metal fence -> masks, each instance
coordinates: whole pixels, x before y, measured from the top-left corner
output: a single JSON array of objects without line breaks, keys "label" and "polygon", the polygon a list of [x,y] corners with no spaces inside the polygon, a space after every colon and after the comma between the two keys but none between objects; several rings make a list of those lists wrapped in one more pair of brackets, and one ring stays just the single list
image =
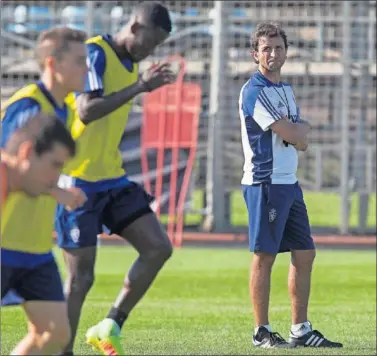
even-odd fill
[{"label": "metal fence", "polygon": [[[199,146],[194,181],[195,188],[205,192],[204,225],[216,231],[230,230],[230,202],[232,193],[239,189],[243,161],[237,103],[240,88],[256,68],[250,57],[249,35],[259,21],[276,20],[282,24],[288,35],[289,43],[288,59],[283,69],[284,79],[292,84],[304,118],[310,121],[314,127],[310,139],[310,149],[300,156],[299,178],[305,190],[325,192],[330,191],[340,194],[340,231],[345,234],[349,229],[350,196],[355,192],[359,195],[359,231],[364,230],[369,196],[376,192],[376,5],[375,1],[163,1],[169,7],[174,24],[172,35],[153,57],[141,65],[141,71],[151,61],[173,53],[183,55],[187,62],[186,80],[200,83],[203,91]],[[15,89],[38,76],[32,53],[34,42],[39,32],[54,25],[67,25],[86,30],[89,34],[114,33],[124,25],[136,1],[30,1],[24,2],[2,1],[1,65],[2,79],[1,100],[5,100]],[[134,111],[141,111],[140,98],[137,98]]]}]

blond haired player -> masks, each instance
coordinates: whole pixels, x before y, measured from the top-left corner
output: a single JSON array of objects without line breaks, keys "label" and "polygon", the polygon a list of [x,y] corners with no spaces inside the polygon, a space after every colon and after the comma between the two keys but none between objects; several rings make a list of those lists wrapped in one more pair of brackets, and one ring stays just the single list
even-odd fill
[{"label": "blond haired player", "polygon": [[[64,347],[70,336],[70,330],[67,318],[66,304],[57,267],[52,252],[52,235],[56,205],[56,200],[66,205],[73,200],[85,200],[79,190],[65,191],[55,187],[51,189],[51,195],[43,195],[35,198],[22,192],[16,192],[9,195],[2,213],[2,223],[1,227],[2,239],[1,259],[2,265],[2,298],[8,290],[15,289],[25,302],[25,309],[30,321],[29,332],[12,353],[20,355],[35,354],[56,354]],[[62,27],[51,29],[42,33],[37,42],[36,49],[36,58],[41,70],[41,80],[19,90],[3,105],[1,114],[2,124],[1,146],[9,148],[15,134],[26,125],[31,125],[36,114],[41,114],[57,117],[65,125],[69,127],[74,113],[65,103],[65,99],[69,93],[83,88],[87,71],[85,41],[87,36],[84,32]],[[46,141],[37,139],[34,152],[40,152]],[[55,161],[55,172],[62,170],[62,166]],[[48,184],[55,180],[45,176]]]}]

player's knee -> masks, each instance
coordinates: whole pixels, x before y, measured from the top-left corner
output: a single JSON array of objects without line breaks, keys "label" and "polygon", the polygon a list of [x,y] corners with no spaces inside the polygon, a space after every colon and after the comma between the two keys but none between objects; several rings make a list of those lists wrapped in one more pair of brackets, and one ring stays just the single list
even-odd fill
[{"label": "player's knee", "polygon": [[49,320],[48,324],[42,324],[37,326],[34,330],[30,331],[29,336],[33,344],[37,346],[41,350],[48,351],[52,353],[58,353],[69,343],[71,336],[71,331],[67,314],[61,315],[54,320]]},{"label": "player's knee", "polygon": [[155,250],[154,254],[154,258],[153,258],[157,264],[163,264],[172,256],[173,250],[173,249],[170,243],[161,246]]},{"label": "player's knee", "polygon": [[40,348],[44,345],[43,344],[42,334],[40,334],[35,330],[30,330],[27,336],[29,343],[39,348]]},{"label": "player's knee", "polygon": [[173,247],[168,237],[166,237],[166,239],[164,243],[159,247],[159,256],[161,261],[165,262],[169,259],[170,259],[173,253]]},{"label": "player's knee", "polygon": [[268,253],[262,252],[256,252],[254,253],[253,262],[253,268],[259,269],[264,268],[272,268],[273,265],[276,258],[276,256]]},{"label": "player's knee", "polygon": [[50,339],[50,343],[54,345],[58,351],[62,350],[69,342],[71,338],[71,330],[69,324],[68,319],[64,321],[62,320],[59,322],[51,333]]},{"label": "player's knee", "polygon": [[316,255],[316,251],[315,249],[311,249],[309,250],[300,250],[292,251],[291,259],[291,263],[297,268],[311,268],[314,262]]},{"label": "player's knee", "polygon": [[70,293],[76,293],[84,294],[84,295],[88,293],[92,287],[95,279],[94,274],[92,271],[87,271],[83,270],[85,271],[78,271],[80,272],[69,277],[68,282],[68,286]]},{"label": "player's knee", "polygon": [[171,243],[169,238],[167,236],[167,240],[163,248],[163,254],[165,261],[166,261],[171,258],[171,257],[173,253],[173,248],[172,243]]},{"label": "player's knee", "polygon": [[150,263],[157,266],[161,266],[171,257],[173,252],[173,248],[169,240],[166,241],[153,249],[147,253],[146,257]]}]

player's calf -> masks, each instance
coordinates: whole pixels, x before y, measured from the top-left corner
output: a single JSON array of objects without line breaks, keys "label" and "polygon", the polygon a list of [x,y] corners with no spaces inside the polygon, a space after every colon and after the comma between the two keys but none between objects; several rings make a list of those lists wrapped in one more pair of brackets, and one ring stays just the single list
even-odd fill
[{"label": "player's calf", "polygon": [[[140,254],[139,256],[132,266],[124,282],[122,290],[120,292],[107,317],[115,321],[121,329],[129,314],[147,291],[153,282],[156,276],[166,262],[172,255],[173,249],[169,239],[167,237],[160,240],[160,243],[154,246],[149,244],[149,248],[139,249]],[[147,241],[145,241],[148,247]]]},{"label": "player's calf", "polygon": [[72,351],[77,330],[81,313],[82,306],[86,297],[94,283],[94,267],[96,252],[96,246],[92,247],[73,249],[68,249],[64,250],[64,257],[68,272],[67,278],[65,283],[68,309],[68,314],[71,330],[71,339],[67,344],[64,349],[65,354],[70,354]]},{"label": "player's calf", "polygon": [[32,310],[32,316],[31,318],[30,305],[27,312],[30,320],[30,331],[36,333],[38,336],[41,353],[48,355],[53,355],[61,352],[67,343],[68,343],[71,336],[71,331],[68,320],[67,305],[65,302],[33,302]]},{"label": "player's calf", "polygon": [[[79,299],[84,300],[86,296],[89,292],[94,284],[95,279],[94,274],[93,267],[91,266],[88,268],[84,268],[80,270],[76,267],[71,270],[68,266],[68,274],[67,278],[65,282],[65,293],[69,296],[73,295],[77,295]],[[83,265],[78,263],[77,266]]]},{"label": "player's calf", "polygon": [[58,327],[53,329],[48,332],[44,333],[41,339],[42,343],[41,349],[47,354],[51,355],[52,354],[56,354],[62,351],[69,341],[71,336],[68,320],[66,320],[63,325],[61,322]]},{"label": "player's calf", "polygon": [[24,307],[29,320],[29,333],[16,348],[12,353],[16,355],[29,355],[33,354],[46,355],[53,355],[62,351],[62,350],[69,341],[71,334],[68,319],[66,302],[55,302],[33,301],[25,303]]},{"label": "player's calf", "polygon": [[291,253],[291,262],[289,270],[288,281],[289,293],[291,298],[292,320],[293,325],[306,321],[308,317],[308,306],[310,293],[312,268],[316,253],[314,248],[307,250],[293,250]]}]

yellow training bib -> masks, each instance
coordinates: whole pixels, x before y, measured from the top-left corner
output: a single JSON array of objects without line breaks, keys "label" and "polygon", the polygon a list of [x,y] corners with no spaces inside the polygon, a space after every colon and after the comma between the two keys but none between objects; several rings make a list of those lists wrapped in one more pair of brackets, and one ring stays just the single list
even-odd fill
[{"label": "yellow training bib", "polygon": [[[50,252],[53,243],[52,234],[54,227],[55,210],[57,204],[55,200],[47,195],[33,198],[21,192],[16,192],[9,195],[6,204],[2,209],[1,224],[1,248],[35,254]],[[54,114],[54,107],[36,84],[31,84],[19,90],[5,103],[1,116],[3,118],[8,107],[13,103],[24,98],[30,98],[35,100],[39,103],[41,112],[50,115]],[[72,121],[73,113],[70,108],[67,108],[67,122]]]},{"label": "yellow training bib", "polygon": [[[72,92],[68,101],[76,113],[71,128],[72,137],[78,141],[79,145],[77,154],[75,158],[71,160],[64,171],[67,175],[91,182],[121,177],[125,173],[122,167],[122,157],[118,148],[127,123],[129,114],[132,104],[132,100],[128,102],[107,116],[91,123],[87,125],[83,124],[78,115],[76,109],[75,97]],[[103,76],[104,96],[105,96],[130,86],[136,82],[138,78],[138,68],[137,64],[133,64],[133,71],[129,72],[123,65],[110,45],[104,40],[102,36],[98,36],[88,40],[87,44],[97,44],[103,49],[106,57],[106,68]]]}]

